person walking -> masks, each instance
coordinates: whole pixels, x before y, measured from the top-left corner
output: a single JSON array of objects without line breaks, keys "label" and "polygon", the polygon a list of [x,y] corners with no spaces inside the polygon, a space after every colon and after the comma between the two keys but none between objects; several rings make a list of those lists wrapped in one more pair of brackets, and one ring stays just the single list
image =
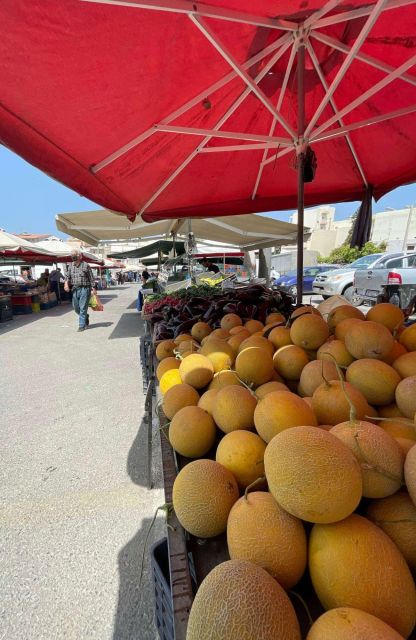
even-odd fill
[{"label": "person walking", "polygon": [[49,288],[51,292],[55,293],[59,305],[61,303],[61,299],[59,285],[61,281],[65,281],[65,278],[61,271],[62,270],[58,267],[50,272],[49,279]]},{"label": "person walking", "polygon": [[74,310],[79,316],[79,332],[84,331],[89,325],[88,307],[91,293],[96,294],[95,281],[91,269],[87,263],[82,260],[81,252],[77,248],[71,252],[72,264],[69,264],[67,276],[64,286],[65,291],[69,292],[72,285],[72,303]]}]

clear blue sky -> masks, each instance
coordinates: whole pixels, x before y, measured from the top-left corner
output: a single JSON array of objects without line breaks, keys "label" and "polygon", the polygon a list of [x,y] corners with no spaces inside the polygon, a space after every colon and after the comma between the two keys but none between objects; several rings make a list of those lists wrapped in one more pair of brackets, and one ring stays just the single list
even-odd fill
[{"label": "clear blue sky", "polygon": [[[27,163],[19,157],[0,145],[0,184],[1,190],[0,227],[11,233],[21,233],[25,231],[32,233],[48,233],[64,237],[55,227],[55,215],[60,212],[71,211],[79,211],[102,208],[60,184]],[[386,207],[401,208],[416,202],[416,183],[395,190],[388,194],[372,207],[374,212],[385,210]],[[344,203],[336,205],[336,219],[344,219],[350,215],[356,210],[358,203]],[[281,212],[267,215],[287,221],[291,212]]]}]

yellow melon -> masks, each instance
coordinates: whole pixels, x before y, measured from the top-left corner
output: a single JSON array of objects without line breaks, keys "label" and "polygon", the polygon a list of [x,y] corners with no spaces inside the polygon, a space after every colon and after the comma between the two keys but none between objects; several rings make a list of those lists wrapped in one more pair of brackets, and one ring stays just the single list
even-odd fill
[{"label": "yellow melon", "polygon": [[362,392],[370,404],[379,405],[387,405],[392,403],[395,398],[395,390],[401,379],[398,373],[390,366],[384,362],[368,358],[354,361],[348,368],[346,372],[346,378],[349,383]]},{"label": "yellow melon", "polygon": [[404,468],[404,474],[406,487],[413,502],[416,506],[416,444],[408,452],[406,458]]},{"label": "yellow melon", "polygon": [[194,324],[191,330],[191,334],[193,338],[199,342],[201,342],[202,339],[211,334],[212,330],[211,326],[205,322],[200,321]]},{"label": "yellow melon", "polygon": [[331,433],[319,428],[304,426],[299,426],[282,431],[269,442],[264,457],[266,477],[270,491],[281,507],[298,518],[311,522],[330,523],[346,518],[359,504],[362,494],[362,478],[359,464],[349,448]]},{"label": "yellow melon", "polygon": [[190,458],[199,458],[203,456],[213,447],[216,434],[215,424],[211,415],[198,406],[186,406],[178,411],[174,416],[169,427],[169,439],[173,449],[183,456]]},{"label": "yellow melon", "polygon": [[218,388],[207,389],[200,398],[197,406],[204,410],[212,416],[213,416],[213,410],[216,396],[218,392]]},{"label": "yellow melon", "polygon": [[237,333],[242,333],[247,337],[249,337],[251,335],[249,331],[242,326],[238,325],[238,326],[233,327],[229,330],[230,336],[239,334]]},{"label": "yellow melon", "polygon": [[254,413],[254,423],[257,431],[261,438],[266,442],[270,442],[275,435],[286,429],[297,426],[305,425],[316,426],[317,421],[313,411],[300,397],[289,391],[276,391],[268,394],[262,399],[258,403]]},{"label": "yellow melon", "polygon": [[276,579],[281,586],[288,589],[295,585],[301,578],[306,567],[307,542],[302,522],[282,509],[269,492],[255,491],[239,499],[233,506],[230,512],[227,525],[227,541],[230,558],[247,560],[260,566]]},{"label": "yellow melon", "polygon": [[297,318],[304,315],[311,315],[322,316],[322,315],[319,310],[311,305],[302,305],[294,310],[291,315],[290,318],[292,321]]},{"label": "yellow melon", "polygon": [[240,379],[246,383],[255,387],[259,386],[271,380],[273,369],[273,360],[270,354],[266,350],[261,347],[248,347],[241,351],[237,357],[235,363],[235,370]]},{"label": "yellow melon", "polygon": [[239,347],[239,352],[240,352],[249,347],[259,347],[265,349],[272,358],[275,350],[273,345],[271,341],[266,338],[259,336],[251,336],[242,342]]},{"label": "yellow melon", "polygon": [[317,352],[317,360],[328,360],[334,362],[334,359],[340,367],[347,367],[355,360],[348,351],[345,346],[344,342],[336,339],[328,341],[321,345]]},{"label": "yellow melon", "polygon": [[416,570],[416,507],[406,492],[401,491],[393,495],[379,500],[375,500],[370,503],[367,509],[367,517],[381,528],[392,540],[403,555],[409,566],[412,570]]},{"label": "yellow melon", "polygon": [[265,442],[256,434],[246,430],[235,430],[225,435],[221,440],[218,445],[216,453],[216,461],[232,472],[240,488],[244,489],[256,480],[264,475],[264,464],[263,459],[266,446]]},{"label": "yellow melon", "polygon": [[268,340],[270,340],[276,349],[284,346],[293,344],[290,335],[290,328],[281,326],[280,327],[276,327],[272,329],[268,336]]},{"label": "yellow melon", "polygon": [[209,385],[208,389],[219,389],[231,385],[238,385],[243,386],[237,375],[234,371],[223,370],[214,374],[213,379]]},{"label": "yellow melon", "polygon": [[302,391],[301,395],[308,396],[312,396],[314,392],[324,381],[323,375],[326,380],[339,380],[338,372],[334,362],[329,360],[316,360],[308,363],[302,371],[300,378],[300,387]]},{"label": "yellow melon", "polygon": [[345,336],[345,344],[347,349],[355,359],[367,358],[381,359],[387,356],[391,350],[394,344],[394,340],[389,330],[382,325],[371,321],[367,321],[363,324],[356,324],[352,326]]},{"label": "yellow melon", "polygon": [[189,384],[196,389],[202,388],[208,385],[212,380],[214,373],[214,368],[212,362],[206,356],[199,354],[192,354],[182,361],[179,368],[179,372],[184,383]]},{"label": "yellow melon", "polygon": [[313,527],[309,544],[309,568],[314,588],[324,608],[329,609],[341,606],[350,606],[367,612],[381,619],[407,638],[416,622],[416,590],[410,571],[403,557],[395,545],[381,529],[362,516],[353,514],[341,522],[330,524],[318,524]]},{"label": "yellow melon", "polygon": [[345,341],[345,336],[352,326],[356,324],[364,321],[364,318],[358,318],[350,317],[340,321],[336,326],[334,332],[335,338],[338,340]]},{"label": "yellow melon", "polygon": [[397,406],[398,405],[394,402],[389,405],[383,406],[378,408],[378,413],[380,417],[388,418],[403,417],[402,413]]},{"label": "yellow melon", "polygon": [[231,369],[235,359],[235,354],[231,346],[225,340],[217,338],[212,338],[204,344],[200,350],[200,354],[207,357],[213,365],[214,373],[216,373],[224,369]]},{"label": "yellow melon", "polygon": [[159,381],[165,372],[174,369],[179,369],[180,364],[180,360],[174,357],[167,357],[162,360],[158,365],[156,371],[156,376]]},{"label": "yellow melon", "polygon": [[160,361],[165,358],[174,356],[174,351],[176,348],[176,343],[172,340],[164,340],[158,344],[155,352],[156,358]]},{"label": "yellow melon", "polygon": [[394,340],[394,343],[392,348],[388,355],[383,358],[382,360],[388,364],[393,365],[394,362],[401,356],[408,353],[405,347],[396,340]]},{"label": "yellow melon", "polygon": [[213,330],[209,336],[208,337],[209,339],[213,338],[217,338],[225,340],[229,338],[231,334],[230,333],[227,329],[222,328],[218,328],[214,330]]},{"label": "yellow melon", "polygon": [[367,320],[376,322],[382,324],[392,332],[400,327],[404,321],[404,313],[400,308],[390,303],[380,303],[371,308],[368,312],[366,318]]},{"label": "yellow melon", "polygon": [[192,341],[193,338],[192,335],[188,334],[180,334],[174,339],[175,345],[179,345],[182,341]]},{"label": "yellow melon", "polygon": [[245,560],[229,560],[218,565],[208,574],[199,587],[190,612],[186,635],[186,640],[300,640],[301,636],[299,626],[294,609],[283,588],[263,569],[255,564]]},{"label": "yellow melon", "polygon": [[338,324],[344,320],[353,318],[360,320],[365,320],[365,315],[357,308],[350,305],[340,305],[331,311],[328,315],[327,320],[328,326],[330,333],[334,333]]},{"label": "yellow melon", "polygon": [[395,393],[396,404],[405,417],[413,419],[416,411],[416,375],[404,379],[397,385]]},{"label": "yellow melon", "polygon": [[230,337],[227,341],[227,343],[231,348],[234,354],[234,356],[237,356],[241,343],[247,340],[247,338],[244,333],[240,333]]},{"label": "yellow melon", "polygon": [[378,618],[364,611],[350,607],[338,607],[328,611],[322,615],[314,622],[305,640],[404,640],[402,636],[390,626]]},{"label": "yellow melon", "polygon": [[164,396],[168,390],[174,386],[182,383],[183,381],[180,374],[179,369],[170,369],[164,373],[161,378],[159,382],[160,391]]},{"label": "yellow melon", "polygon": [[229,331],[235,327],[238,326],[242,326],[242,321],[240,317],[236,314],[232,313],[229,313],[222,317],[220,324],[221,324],[221,328]]},{"label": "yellow melon", "polygon": [[266,316],[266,325],[278,323],[283,322],[281,323],[286,323],[286,319],[282,314],[277,312],[274,312]]},{"label": "yellow melon", "polygon": [[416,351],[416,324],[413,324],[408,327],[404,329],[404,330],[399,336],[399,342],[409,351]]},{"label": "yellow melon", "polygon": [[239,496],[237,483],[231,472],[213,460],[201,459],[192,462],[183,467],[175,479],[172,494],[173,507],[176,515],[183,528],[193,535],[202,538],[210,538],[220,534],[226,530],[227,520],[231,508]]},{"label": "yellow melon", "polygon": [[363,496],[369,498],[382,498],[389,496],[398,491],[403,481],[403,467],[404,459],[400,447],[393,437],[378,426],[367,421],[345,421],[333,427],[331,433],[342,441],[353,453],[361,466],[363,485]]},{"label": "yellow melon", "polygon": [[[319,424],[337,424],[349,420],[350,416],[350,404],[345,396],[341,382],[334,380],[319,386],[314,392],[312,398],[313,409]],[[355,409],[357,419],[364,419],[368,411],[368,404],[366,399],[360,391],[347,382],[343,383],[347,394]]]},{"label": "yellow melon", "polygon": [[167,418],[171,420],[180,409],[186,406],[197,406],[199,399],[199,394],[194,388],[187,384],[178,384],[168,390],[164,396],[162,405],[163,411]]},{"label": "yellow melon", "polygon": [[416,352],[408,352],[398,357],[394,362],[392,366],[397,372],[401,378],[404,378],[416,375]]},{"label": "yellow melon", "polygon": [[409,424],[393,420],[386,422],[379,422],[379,426],[397,441],[405,457],[409,450],[416,442],[416,427]]},{"label": "yellow melon", "polygon": [[213,416],[215,422],[224,433],[228,433],[235,430],[244,429],[252,429],[254,426],[254,413],[257,403],[255,396],[249,390],[244,387],[236,385],[229,385],[220,389],[217,395],[214,407]]},{"label": "yellow melon", "polygon": [[275,370],[286,380],[299,380],[303,369],[308,364],[309,359],[306,353],[302,348],[295,345],[288,345],[282,347],[277,350],[273,357],[273,362]]},{"label": "yellow melon", "polygon": [[268,394],[275,391],[288,390],[288,387],[283,383],[276,381],[271,381],[261,385],[255,390],[255,394],[260,401],[263,398]]},{"label": "yellow melon", "polygon": [[246,321],[246,322],[244,326],[252,335],[258,331],[262,331],[264,327],[263,323],[257,320],[249,319],[251,320]]},{"label": "yellow melon", "polygon": [[329,335],[329,332],[327,324],[321,316],[315,315],[308,314],[297,317],[290,330],[290,335],[291,339],[294,344],[307,350],[316,350],[326,341]]}]

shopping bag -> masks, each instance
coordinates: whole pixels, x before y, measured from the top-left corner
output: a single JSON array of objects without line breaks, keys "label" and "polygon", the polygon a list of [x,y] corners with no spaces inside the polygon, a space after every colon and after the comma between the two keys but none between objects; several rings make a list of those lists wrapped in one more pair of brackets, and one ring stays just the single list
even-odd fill
[{"label": "shopping bag", "polygon": [[103,307],[97,294],[91,294],[89,302],[89,307],[94,311],[103,311]]}]

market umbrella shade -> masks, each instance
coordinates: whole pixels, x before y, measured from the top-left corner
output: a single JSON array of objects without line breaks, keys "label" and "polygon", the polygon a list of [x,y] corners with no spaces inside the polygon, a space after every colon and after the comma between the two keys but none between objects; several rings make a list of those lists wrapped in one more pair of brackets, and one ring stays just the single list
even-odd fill
[{"label": "market umbrella shade", "polygon": [[[309,205],[361,199],[372,184],[376,199],[396,186],[416,180],[415,123],[416,97],[416,13],[413,0],[274,0],[215,0],[195,4],[186,0],[17,0],[0,5],[3,37],[0,42],[2,102],[0,110],[0,138],[3,143],[58,180],[103,206],[131,216],[141,213],[147,219],[215,216],[294,208],[297,203],[296,155],[310,144],[318,161],[315,180],[305,186],[305,204]],[[304,77],[303,96],[299,95],[297,79],[300,60]]]},{"label": "market umbrella shade", "polygon": [[27,261],[42,260],[46,261],[45,264],[47,264],[51,261],[55,261],[55,253],[41,247],[34,243],[31,243],[19,237],[4,231],[0,229],[0,257],[7,259],[14,259]]}]

